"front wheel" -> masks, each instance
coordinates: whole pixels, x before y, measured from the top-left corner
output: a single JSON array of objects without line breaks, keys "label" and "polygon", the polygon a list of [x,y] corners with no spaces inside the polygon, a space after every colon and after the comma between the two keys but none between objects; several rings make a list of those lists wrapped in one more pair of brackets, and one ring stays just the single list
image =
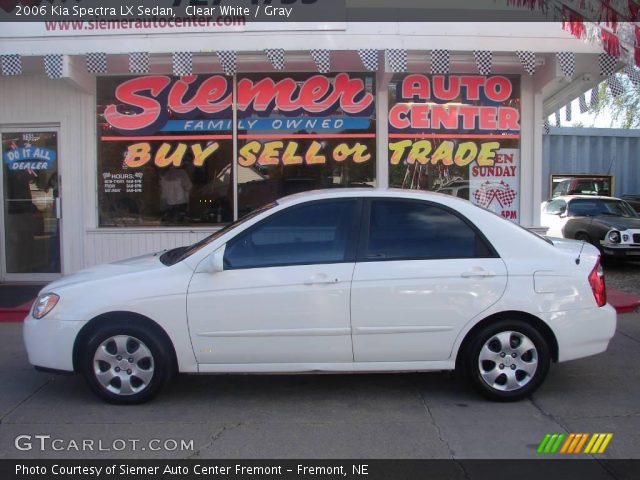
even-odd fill
[{"label": "front wheel", "polygon": [[165,345],[155,333],[133,325],[115,325],[100,327],[90,338],[84,350],[82,362],[82,373],[92,390],[107,402],[119,404],[136,404],[146,402],[155,396],[171,375],[171,362]]},{"label": "front wheel", "polygon": [[522,320],[501,320],[484,328],[474,336],[465,354],[465,367],[467,375],[475,389],[488,398],[497,401],[513,401],[518,400],[532,393],[540,386],[548,371],[550,364],[549,348],[544,338],[534,327]]}]

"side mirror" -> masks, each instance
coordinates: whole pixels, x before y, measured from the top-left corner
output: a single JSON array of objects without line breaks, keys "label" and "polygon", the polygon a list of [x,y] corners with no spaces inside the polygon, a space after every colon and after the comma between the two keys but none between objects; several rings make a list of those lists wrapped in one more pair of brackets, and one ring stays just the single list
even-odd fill
[{"label": "side mirror", "polygon": [[197,273],[210,273],[212,274],[222,272],[224,269],[224,260],[225,244],[199,263],[197,270]]}]

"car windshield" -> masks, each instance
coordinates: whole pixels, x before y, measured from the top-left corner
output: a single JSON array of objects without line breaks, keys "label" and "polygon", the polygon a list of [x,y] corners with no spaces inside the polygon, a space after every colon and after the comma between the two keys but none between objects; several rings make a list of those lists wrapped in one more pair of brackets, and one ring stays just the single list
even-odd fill
[{"label": "car windshield", "polygon": [[569,204],[568,211],[569,215],[578,216],[589,216],[606,215],[624,217],[638,217],[633,208],[624,201],[612,199],[574,199]]},{"label": "car windshield", "polygon": [[236,221],[229,224],[219,230],[199,241],[189,246],[183,246],[168,250],[160,256],[160,260],[163,264],[168,266],[173,265],[187,258],[207,245],[232,229],[242,224],[260,214],[276,206],[278,202],[272,202],[247,214]]}]

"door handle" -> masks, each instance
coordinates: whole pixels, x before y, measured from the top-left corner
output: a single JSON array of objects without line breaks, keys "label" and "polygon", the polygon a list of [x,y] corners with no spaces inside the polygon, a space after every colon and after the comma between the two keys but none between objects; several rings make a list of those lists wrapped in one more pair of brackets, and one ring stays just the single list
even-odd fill
[{"label": "door handle", "polygon": [[304,283],[304,285],[327,284],[334,284],[339,282],[339,279],[334,277],[330,277],[325,274],[316,274],[309,277]]},{"label": "door handle", "polygon": [[483,278],[488,277],[492,277],[496,275],[495,272],[489,271],[482,268],[472,268],[471,270],[467,271],[461,273],[461,277],[464,278],[472,278],[479,277]]}]

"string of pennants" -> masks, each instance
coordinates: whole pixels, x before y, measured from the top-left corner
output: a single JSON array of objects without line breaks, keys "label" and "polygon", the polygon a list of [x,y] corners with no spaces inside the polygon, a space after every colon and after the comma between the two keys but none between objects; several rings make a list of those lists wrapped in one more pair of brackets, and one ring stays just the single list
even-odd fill
[{"label": "string of pennants", "polygon": [[[194,52],[177,51],[172,53],[172,70],[175,76],[185,76],[193,74]],[[432,74],[449,74],[451,69],[451,55],[449,50],[435,49],[430,52],[430,68]],[[384,51],[390,72],[401,73],[408,71],[408,51],[404,49],[391,49]],[[90,52],[85,55],[86,71],[92,74],[108,74],[107,52]],[[23,71],[22,58],[19,54],[0,55],[0,73],[4,76],[21,75]],[[150,67],[150,52],[132,52],[128,54],[129,72],[136,74],[148,74]],[[60,78],[63,74],[63,54],[44,55],[43,64],[45,74],[51,78]],[[473,55],[478,73],[482,75],[490,75],[493,67],[493,55],[491,51],[475,50]],[[224,73],[231,76],[237,73],[237,51],[216,51],[216,55]],[[331,51],[326,49],[315,49],[310,51],[310,55],[319,73],[329,73],[331,69]],[[377,71],[379,67],[380,51],[373,49],[361,49],[357,51],[365,71]],[[619,62],[618,57],[603,52],[599,58],[600,75],[611,78],[618,68]],[[558,63],[564,75],[573,76],[576,70],[576,55],[572,52],[556,52]],[[529,75],[534,75],[536,71],[536,54],[532,51],[518,51],[514,53],[519,60],[524,72]],[[284,49],[265,49],[264,53],[274,70],[284,70],[286,53]],[[640,70],[632,66],[628,66],[624,70],[637,87]],[[614,79],[613,84],[617,87]]]},{"label": "string of pennants", "polygon": [[[616,97],[624,93],[625,85],[616,75],[620,58],[614,54],[606,52],[599,55],[599,71],[601,76],[605,77],[611,94]],[[185,76],[193,74],[194,52],[179,51],[172,54],[172,70],[175,76]],[[430,68],[432,74],[449,74],[451,69],[451,55],[449,50],[435,49],[430,52]],[[408,71],[408,51],[404,49],[389,49],[384,52],[390,72],[401,73]],[[108,74],[107,54],[103,52],[90,52],[85,55],[86,71],[92,74]],[[4,76],[21,75],[23,71],[22,58],[19,54],[0,55],[0,73]],[[129,72],[135,74],[148,74],[150,66],[150,52],[131,52],[128,57]],[[43,66],[45,74],[50,78],[59,78],[63,77],[64,55],[52,54],[43,56]],[[225,74],[231,76],[237,73],[237,51],[217,51],[216,55]],[[576,56],[574,52],[556,52],[559,68],[565,76],[570,77],[576,74]],[[310,55],[320,73],[329,73],[331,69],[331,51],[327,49],[315,49],[310,51]],[[491,51],[475,50],[473,56],[478,72],[483,75],[491,74],[493,63],[493,55]],[[357,52],[364,68],[368,71],[377,71],[379,67],[380,53],[377,49],[361,49]],[[529,75],[534,75],[536,70],[536,54],[532,51],[516,51],[515,54],[519,60],[524,71]],[[284,70],[286,53],[284,49],[266,49],[264,53],[274,70]],[[590,94],[589,104],[585,94],[579,95],[579,112],[584,113],[598,104],[600,91],[595,87]],[[640,86],[640,69],[629,64],[622,71],[636,88]],[[566,121],[571,121],[573,115],[571,102],[564,107]],[[560,126],[560,113],[555,112],[556,125]],[[545,122],[545,131],[549,125]]]}]

